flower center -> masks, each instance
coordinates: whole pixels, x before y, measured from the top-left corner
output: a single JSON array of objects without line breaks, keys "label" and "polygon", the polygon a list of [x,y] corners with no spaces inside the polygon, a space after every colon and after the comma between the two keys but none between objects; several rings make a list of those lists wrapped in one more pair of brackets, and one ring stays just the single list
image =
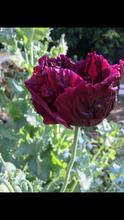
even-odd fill
[{"label": "flower center", "polygon": [[86,74],[87,75],[83,76],[83,78],[86,82],[87,80],[87,83],[91,83],[91,79],[90,75]]}]

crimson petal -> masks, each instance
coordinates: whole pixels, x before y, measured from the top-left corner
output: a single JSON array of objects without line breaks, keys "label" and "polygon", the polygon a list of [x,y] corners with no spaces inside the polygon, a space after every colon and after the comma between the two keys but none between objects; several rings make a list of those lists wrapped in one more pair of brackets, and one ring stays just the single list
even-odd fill
[{"label": "crimson petal", "polygon": [[31,99],[34,106],[38,114],[42,115],[44,119],[44,124],[56,124],[60,123],[67,127],[67,128],[72,129],[70,125],[79,126],[91,126],[99,124],[103,119],[107,117],[116,105],[119,91],[120,83],[121,78],[124,71],[124,61],[120,60],[118,65],[116,64],[112,66],[108,64],[107,60],[102,57],[102,55],[97,55],[95,51],[87,55],[86,60],[76,61],[78,62],[74,63],[68,59],[65,55],[60,54],[57,58],[50,58],[45,55],[38,59],[39,65],[34,67],[34,71],[32,77],[24,83],[32,95]]},{"label": "crimson petal", "polygon": [[120,76],[120,73],[117,74],[114,74],[107,78],[102,82],[94,85],[94,86],[91,84],[87,84],[87,82],[83,80],[76,88],[66,88],[64,93],[57,97],[55,103],[57,110],[58,115],[66,121],[67,121],[69,125],[82,126],[91,126],[95,125],[99,123],[105,118],[106,118],[112,109],[113,107],[113,101],[116,102],[116,99],[112,100],[111,101],[113,88],[112,83],[116,78]]},{"label": "crimson petal", "polygon": [[46,66],[42,72],[38,74],[34,75],[32,75],[30,79],[25,82],[24,82],[27,88],[30,92],[32,96],[31,100],[33,101],[32,103],[36,109],[37,113],[41,114],[44,118],[44,123],[47,124],[55,124],[60,123],[71,129],[72,129],[57,113],[55,102],[56,98],[61,94],[65,92],[65,89],[69,87],[74,88],[81,83],[83,79],[72,71],[68,69],[59,69],[51,67]]}]

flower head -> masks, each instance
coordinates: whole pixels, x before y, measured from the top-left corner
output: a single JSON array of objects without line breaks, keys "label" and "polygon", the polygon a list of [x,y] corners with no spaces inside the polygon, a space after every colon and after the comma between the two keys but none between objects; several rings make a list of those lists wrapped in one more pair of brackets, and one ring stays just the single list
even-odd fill
[{"label": "flower head", "polygon": [[103,119],[107,117],[114,108],[117,102],[118,95],[119,91],[120,83],[124,69],[124,61],[120,60],[118,66],[117,64],[112,66],[101,55],[97,55],[95,51],[87,54],[86,60],[81,60],[74,63],[69,60],[66,56],[61,54],[56,58],[50,58],[45,55],[38,59],[39,65],[35,67],[33,74],[30,79],[24,82],[27,88],[32,95],[31,99],[34,106],[38,114],[42,115],[44,119],[44,124],[56,124],[60,123],[67,127],[67,128],[72,129],[70,125],[79,126],[91,126],[99,124]]}]

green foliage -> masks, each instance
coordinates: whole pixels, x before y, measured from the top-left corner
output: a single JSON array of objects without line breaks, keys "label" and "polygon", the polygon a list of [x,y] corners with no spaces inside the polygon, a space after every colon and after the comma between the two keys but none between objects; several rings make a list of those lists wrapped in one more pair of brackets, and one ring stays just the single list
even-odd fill
[{"label": "green foliage", "polygon": [[4,44],[4,43],[9,45],[14,46],[15,44],[15,40],[14,40],[11,28],[5,28],[1,31],[0,32],[0,42]]},{"label": "green foliage", "polygon": [[38,41],[41,40],[42,40],[49,35],[49,28],[16,28],[17,33],[16,37],[17,41],[20,37],[23,39],[24,44],[26,47],[30,47],[32,43],[33,41],[33,43]]},{"label": "green foliage", "polygon": [[[2,166],[0,176],[0,193],[2,190],[2,192],[6,191],[4,192],[31,192],[29,191],[33,192],[33,189],[31,184],[25,179],[25,175],[24,172],[23,172],[19,169],[17,169],[14,165],[14,164],[7,162],[4,161],[0,153],[0,160],[2,164]],[[30,191],[28,188],[28,184],[30,189]],[[23,181],[23,186],[22,184]],[[6,169],[3,169],[4,168]]]},{"label": "green foliage", "polygon": [[9,100],[6,96],[4,92],[4,90],[3,86],[0,85],[0,107],[9,102]]},{"label": "green foliage", "polygon": [[[67,166],[71,156],[71,151],[74,135],[74,131],[67,129],[62,125],[44,125],[42,117],[37,114],[30,100],[31,96],[23,83],[31,75],[33,70],[32,59],[32,54],[34,59],[34,65],[37,65],[37,59],[41,56],[45,54],[51,57],[56,57],[61,53],[66,54],[68,47],[75,47],[77,52],[77,47],[79,39],[87,39],[93,45],[99,50],[104,46],[104,39],[109,40],[114,40],[121,39],[122,34],[113,29],[109,29],[84,28],[54,28],[52,32],[49,28],[16,28],[17,33],[12,33],[12,29],[2,29],[7,33],[11,33],[9,36],[10,41],[4,40],[6,44],[5,50],[11,52],[11,56],[21,65],[28,70],[26,74],[22,73],[16,77],[7,77],[3,76],[7,84],[7,89],[12,94],[8,98],[4,86],[0,84],[0,109],[8,114],[9,119],[5,124],[0,119],[0,152],[4,161],[11,163],[16,167],[16,171],[10,172],[9,167],[7,172],[3,173],[1,168],[0,179],[0,191],[10,191],[27,192],[31,191],[36,192],[60,192],[62,186],[65,178]],[[93,128],[98,132],[99,137],[94,137],[90,131],[91,139],[85,132],[85,128],[80,130],[75,161],[70,174],[69,181],[66,192],[104,192],[109,191],[120,192],[124,191],[124,178],[123,153],[124,131],[120,127],[119,123],[109,122],[105,119],[103,122]],[[51,38],[49,33],[58,36],[57,40]],[[1,158],[0,169],[4,163]],[[15,52],[13,46],[15,41]],[[3,39],[1,36],[0,41],[1,43]],[[5,185],[8,184],[9,189]],[[68,33],[66,37],[66,32]],[[75,60],[77,59],[75,55]]]},{"label": "green foliage", "polygon": [[57,47],[53,46],[50,51],[50,55],[51,57],[55,57],[56,58],[59,54],[63,54],[66,55],[68,48],[69,47],[65,44],[68,44],[64,41],[65,35],[66,34],[62,34],[60,39],[61,40],[57,41],[58,45]]},{"label": "green foliage", "polygon": [[21,63],[24,62],[24,59],[19,48],[17,48],[15,52],[13,52],[15,53],[11,55],[11,59],[14,63],[15,61],[20,67],[21,65]]},{"label": "green foliage", "polygon": [[100,27],[94,28],[96,27],[89,28],[91,27],[64,27],[58,28],[60,27],[55,27],[51,32],[51,36],[53,40],[53,44],[51,41],[51,45],[56,43],[56,39],[60,38],[61,34],[65,34],[65,39],[67,42],[69,49],[67,55],[69,57],[74,60],[73,58],[76,54],[78,56],[78,60],[83,59],[85,59],[87,54],[90,51],[94,51],[94,50],[98,53],[96,54],[101,54],[107,59],[115,59],[114,54],[114,49],[117,48],[121,48],[124,44],[124,28],[110,27],[103,27],[105,28]]},{"label": "green foliage", "polygon": [[10,102],[7,106],[6,104],[5,110],[9,116],[14,120],[12,121],[16,121],[21,117],[22,111],[21,111],[19,102]]}]

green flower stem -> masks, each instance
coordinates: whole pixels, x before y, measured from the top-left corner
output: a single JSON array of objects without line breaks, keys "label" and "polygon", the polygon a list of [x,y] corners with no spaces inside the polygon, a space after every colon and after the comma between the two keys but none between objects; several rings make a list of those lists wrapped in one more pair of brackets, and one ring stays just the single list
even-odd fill
[{"label": "green flower stem", "polygon": [[37,177],[40,178],[41,170],[41,166],[40,155],[40,151],[39,153],[38,151],[36,160],[37,168]]},{"label": "green flower stem", "polygon": [[73,192],[78,182],[78,180],[76,180],[70,190],[70,192]]},{"label": "green flower stem", "polygon": [[99,154],[104,147],[104,144],[102,144],[102,145],[97,152],[93,158],[91,163],[93,163],[96,159]]},{"label": "green flower stem", "polygon": [[114,184],[112,184],[108,189],[106,192],[111,192],[111,191],[114,186]]},{"label": "green flower stem", "polygon": [[31,62],[32,67],[34,65],[33,54],[33,42],[31,42],[30,52],[31,54],[30,53]]},{"label": "green flower stem", "polygon": [[54,125],[54,138],[53,139],[54,145],[58,143],[59,139],[58,135],[59,133],[59,124],[55,124],[57,125]]},{"label": "green flower stem", "polygon": [[1,152],[0,155],[0,160],[1,162],[4,167],[7,166],[5,161],[3,159],[1,155]]},{"label": "green flower stem", "polygon": [[31,184],[28,180],[24,179],[22,179],[19,184],[21,188],[21,186],[22,182],[26,182],[29,186],[30,190],[30,192],[33,192],[33,188]]},{"label": "green flower stem", "polygon": [[67,168],[66,174],[65,181],[62,187],[60,192],[65,192],[65,190],[67,186],[70,174],[71,169],[74,163],[75,155],[76,157],[77,144],[78,140],[79,130],[80,128],[79,127],[75,127],[74,140],[72,150],[72,154],[71,159]]},{"label": "green flower stem", "polygon": [[29,65],[28,56],[27,50],[24,46],[25,54],[25,56],[27,65]]},{"label": "green flower stem", "polygon": [[14,192],[14,190],[10,183],[5,179],[3,178],[0,179],[0,185],[2,183],[7,187],[10,192]]}]

